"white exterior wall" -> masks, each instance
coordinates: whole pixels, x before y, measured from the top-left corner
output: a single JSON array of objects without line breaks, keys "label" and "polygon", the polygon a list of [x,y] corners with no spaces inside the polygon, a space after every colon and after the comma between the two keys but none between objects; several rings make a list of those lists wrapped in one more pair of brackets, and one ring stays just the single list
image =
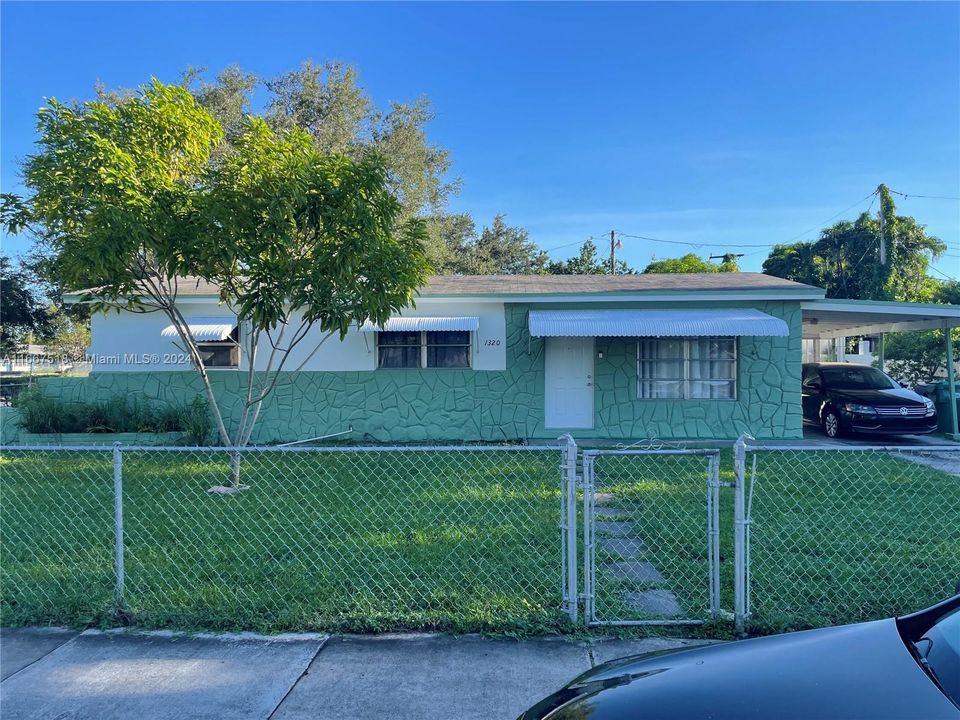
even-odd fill
[{"label": "white exterior wall", "polygon": [[[91,323],[92,342],[89,351],[93,372],[154,372],[191,370],[192,366],[174,339],[161,337],[162,330],[170,324],[164,313],[111,312],[93,315]],[[504,370],[506,366],[506,337],[504,304],[496,302],[454,301],[432,301],[428,298],[420,298],[416,307],[402,312],[403,316],[479,316],[479,330],[473,334],[472,365],[474,370]],[[352,329],[343,340],[336,335],[328,339],[302,367],[302,371],[368,371],[376,369],[376,334]],[[212,301],[182,303],[181,311],[186,318],[229,318],[234,316],[227,307]],[[291,352],[284,368],[290,370],[297,369],[312,353],[323,336],[317,328]],[[269,342],[264,336],[258,349],[257,366],[262,370],[268,361],[270,350]],[[210,372],[237,372],[236,369],[211,368]],[[292,327],[281,341],[285,346],[293,332]],[[245,358],[241,355],[241,369],[247,367]]]}]

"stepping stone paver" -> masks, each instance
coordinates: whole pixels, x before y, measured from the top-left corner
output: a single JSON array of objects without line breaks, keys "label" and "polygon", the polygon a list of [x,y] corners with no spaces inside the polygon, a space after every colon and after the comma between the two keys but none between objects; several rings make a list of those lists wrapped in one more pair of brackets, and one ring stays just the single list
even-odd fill
[{"label": "stepping stone paver", "polygon": [[664,578],[658,569],[650,563],[641,561],[610,562],[603,566],[605,571],[615,578],[646,582],[663,582]]},{"label": "stepping stone paver", "polygon": [[607,517],[628,516],[630,515],[630,511],[615,507],[595,507],[595,513],[597,517]]},{"label": "stepping stone paver", "polygon": [[634,533],[634,529],[632,523],[623,521],[596,521],[594,525],[596,534],[601,535],[620,537],[628,537]]},{"label": "stepping stone paver", "polygon": [[668,590],[658,589],[625,593],[624,598],[626,604],[632,609],[642,613],[666,617],[674,617],[681,614],[682,610],[674,593]]},{"label": "stepping stone paver", "polygon": [[643,540],[633,538],[611,537],[599,538],[598,543],[599,548],[607,553],[614,554],[626,559],[634,559],[641,555],[645,547]]}]

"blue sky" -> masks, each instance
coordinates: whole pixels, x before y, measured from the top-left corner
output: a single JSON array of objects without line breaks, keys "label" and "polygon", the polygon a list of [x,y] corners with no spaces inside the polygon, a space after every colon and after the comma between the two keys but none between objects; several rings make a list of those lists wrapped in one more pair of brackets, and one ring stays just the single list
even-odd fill
[{"label": "blue sky", "polygon": [[[470,211],[481,225],[498,213],[527,228],[538,243],[558,258],[574,253],[580,240],[615,230],[692,245],[676,245],[626,238],[621,256],[635,266],[692,250],[705,254],[729,249],[746,253],[744,269],[758,269],[771,244],[812,237],[830,217],[868,195],[880,181],[908,194],[960,196],[960,3],[803,3],[483,4],[35,3],[3,2],[2,12],[2,175],[3,191],[18,190],[17,167],[34,142],[34,114],[45,97],[88,99],[98,78],[108,86],[136,86],[153,75],[172,82],[188,64],[217,70],[233,62],[266,77],[293,68],[305,59],[341,59],[359,68],[361,82],[379,104],[428,95],[437,114],[429,138],[450,151],[463,188],[450,209]],[[911,198],[899,204],[952,247],[936,268],[951,277],[960,277],[960,202]],[[6,251],[22,251],[24,240],[5,238]],[[839,217],[852,217],[870,204],[866,200]]]}]

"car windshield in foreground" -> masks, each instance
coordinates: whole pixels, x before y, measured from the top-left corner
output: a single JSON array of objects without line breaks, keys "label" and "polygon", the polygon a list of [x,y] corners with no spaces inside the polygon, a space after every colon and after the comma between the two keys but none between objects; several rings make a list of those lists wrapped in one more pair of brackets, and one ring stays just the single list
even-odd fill
[{"label": "car windshield in foreground", "polygon": [[852,365],[848,367],[835,367],[823,368],[822,373],[827,388],[847,389],[872,390],[893,389],[899,386],[884,373],[872,367]]},{"label": "car windshield in foreground", "polygon": [[954,704],[960,707],[960,609],[959,607],[936,622],[914,646],[918,660]]}]

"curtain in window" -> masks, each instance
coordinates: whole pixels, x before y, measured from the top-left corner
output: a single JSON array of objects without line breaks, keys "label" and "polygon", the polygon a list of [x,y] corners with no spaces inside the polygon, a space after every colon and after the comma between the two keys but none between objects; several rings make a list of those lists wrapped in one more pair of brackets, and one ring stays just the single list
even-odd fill
[{"label": "curtain in window", "polygon": [[736,397],[736,338],[662,338],[641,338],[638,342],[638,370],[639,376],[638,395],[639,399],[731,399]]}]

